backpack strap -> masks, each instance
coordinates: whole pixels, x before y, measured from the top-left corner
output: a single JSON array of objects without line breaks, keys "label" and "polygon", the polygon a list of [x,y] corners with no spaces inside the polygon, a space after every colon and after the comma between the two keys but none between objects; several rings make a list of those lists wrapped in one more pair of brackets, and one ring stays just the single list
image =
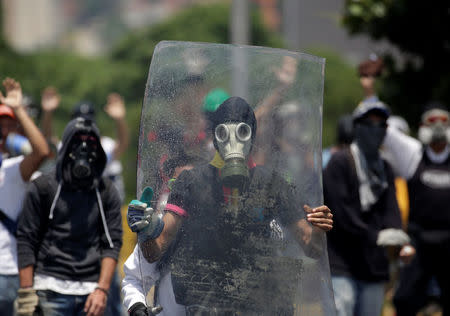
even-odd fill
[{"label": "backpack strap", "polygon": [[11,235],[16,236],[17,228],[17,221],[14,221],[11,219],[0,209],[0,220],[4,225],[10,233]]}]

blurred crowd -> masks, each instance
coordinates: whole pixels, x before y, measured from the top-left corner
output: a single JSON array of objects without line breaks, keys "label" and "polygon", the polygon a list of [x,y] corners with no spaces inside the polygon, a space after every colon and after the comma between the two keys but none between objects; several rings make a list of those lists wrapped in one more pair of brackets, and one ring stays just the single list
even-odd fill
[{"label": "blurred crowd", "polygon": [[[3,80],[4,93],[0,94],[0,220],[0,310],[2,315],[123,315],[117,262],[122,243],[122,223],[121,206],[126,202],[120,157],[126,151],[129,141],[125,102],[119,94],[112,93],[106,97],[104,110],[115,123],[117,134],[115,139],[101,135],[96,123],[96,106],[87,100],[75,104],[61,139],[52,129],[53,114],[59,107],[61,97],[53,86],[43,90],[40,104],[41,118],[39,123],[33,121],[35,109],[22,93],[20,83],[10,78]],[[449,111],[445,105],[433,100],[424,105],[417,140],[411,136],[408,124],[401,116],[393,115],[390,108],[376,94],[375,84],[383,69],[383,61],[376,57],[359,64],[358,71],[364,98],[353,111],[337,119],[336,145],[322,150],[324,202],[333,212],[333,229],[327,233],[328,250],[337,316],[380,316],[385,302],[393,303],[397,316],[423,314],[432,315],[433,309],[442,310],[444,316],[450,313],[449,283],[450,225],[450,138]],[[267,143],[264,134],[282,129],[294,133],[302,133],[287,119],[301,114],[292,103],[278,106],[286,87],[292,84],[292,60],[287,59],[277,73],[279,84],[255,110],[258,127],[254,156],[255,164],[289,166],[297,160],[290,156],[289,140],[277,139],[274,144]],[[208,117],[230,96],[225,90],[214,89],[198,97],[205,124],[195,124],[188,131],[196,131],[189,136],[175,129],[163,129],[147,136],[148,138],[189,143],[188,148],[200,144],[210,151],[206,159],[215,158]],[[163,157],[157,171],[161,180],[159,191],[170,194],[170,180],[198,162],[199,158],[184,152]],[[284,154],[268,160],[275,145]],[[129,310],[135,302],[127,299],[124,306]],[[167,152],[177,151],[177,146],[168,147]]]},{"label": "blurred crowd", "polygon": [[334,229],[328,233],[328,246],[333,287],[338,315],[380,315],[385,302],[395,305],[396,315],[415,315],[421,311],[425,315],[432,315],[442,309],[444,316],[449,314],[449,293],[448,254],[450,250],[450,219],[448,206],[450,195],[450,165],[449,148],[450,134],[448,109],[441,103],[434,101],[424,104],[418,132],[418,140],[410,136],[409,124],[400,116],[392,115],[390,108],[380,100],[375,91],[375,83],[383,69],[382,59],[374,58],[361,63],[358,70],[365,97],[352,113],[341,117],[337,125],[337,144],[323,151],[323,177],[325,202],[334,212]]}]

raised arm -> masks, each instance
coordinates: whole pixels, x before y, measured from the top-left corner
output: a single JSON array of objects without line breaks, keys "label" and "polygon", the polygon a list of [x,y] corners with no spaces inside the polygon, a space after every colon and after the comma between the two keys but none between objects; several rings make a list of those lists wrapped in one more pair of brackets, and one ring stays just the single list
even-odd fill
[{"label": "raised arm", "polygon": [[128,127],[125,118],[126,114],[126,110],[124,100],[119,94],[115,93],[108,94],[107,103],[104,110],[107,114],[115,121],[117,133],[117,141],[116,146],[114,149],[114,155],[113,159],[117,159],[125,152],[128,147],[129,143],[129,136]]},{"label": "raised arm", "polygon": [[285,56],[282,63],[281,67],[275,70],[275,74],[278,80],[278,86],[259,104],[255,110],[255,116],[258,122],[269,114],[274,107],[279,104],[282,98],[283,94],[293,83],[295,81],[297,69],[297,60],[289,56]]},{"label": "raised arm", "polygon": [[45,138],[50,140],[54,136],[53,133],[52,123],[53,121],[53,112],[58,108],[60,101],[60,97],[55,88],[53,87],[47,87],[43,91],[41,99],[42,117],[41,122],[41,127],[43,134]]},{"label": "raised arm", "polygon": [[7,78],[2,82],[6,90],[6,98],[0,91],[0,101],[13,109],[15,115],[23,130],[25,135],[28,139],[32,148],[32,152],[24,158],[20,165],[20,170],[23,181],[28,181],[33,173],[37,170],[42,162],[49,154],[49,148],[43,135],[33,121],[28,115],[22,104],[22,91],[20,83],[11,78]]}]

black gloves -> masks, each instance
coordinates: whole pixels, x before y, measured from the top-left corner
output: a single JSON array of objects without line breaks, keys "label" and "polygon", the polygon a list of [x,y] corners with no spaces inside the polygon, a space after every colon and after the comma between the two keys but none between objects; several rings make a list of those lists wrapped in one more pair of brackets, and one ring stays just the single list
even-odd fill
[{"label": "black gloves", "polygon": [[133,304],[128,311],[130,316],[149,316],[149,314],[147,312],[147,308],[143,303],[139,302],[134,304]]}]

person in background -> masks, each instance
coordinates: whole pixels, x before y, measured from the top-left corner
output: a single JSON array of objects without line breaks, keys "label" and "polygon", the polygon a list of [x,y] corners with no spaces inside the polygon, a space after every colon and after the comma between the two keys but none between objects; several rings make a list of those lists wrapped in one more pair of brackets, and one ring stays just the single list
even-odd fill
[{"label": "person in background", "polygon": [[[101,142],[107,157],[107,164],[104,172],[104,176],[109,177],[113,182],[119,193],[121,201],[124,201],[125,192],[122,174],[122,165],[119,159],[129,146],[129,136],[128,127],[125,119],[126,111],[124,100],[118,93],[110,93],[107,98],[107,103],[104,109],[107,114],[116,122],[117,141],[107,136],[101,136]],[[53,119],[53,112],[59,107],[60,97],[55,88],[51,87],[47,87],[43,92],[41,105],[43,114],[41,122],[41,127],[47,140],[55,142],[52,125]],[[96,115],[94,105],[88,101],[81,101],[75,105],[72,111],[71,118],[82,117],[95,121]]]},{"label": "person in background", "polygon": [[394,177],[391,169],[387,163],[381,159],[379,149],[385,137],[389,110],[382,102],[363,102],[353,111],[354,139],[349,147],[334,154],[323,173],[324,201],[334,212],[334,229],[329,232],[327,238],[333,287],[338,316],[379,316],[383,305],[385,283],[389,278],[388,259],[385,247],[393,248],[400,245],[399,257],[407,262],[414,254],[414,249],[408,245],[408,237],[401,229],[401,220],[395,194]]},{"label": "person in background", "polygon": [[332,155],[339,150],[347,148],[351,143],[353,139],[353,117],[349,114],[345,114],[338,118],[336,136],[337,134],[337,144],[331,147],[325,148],[322,153],[322,165],[323,169],[326,167]]},{"label": "person in background", "polygon": [[433,102],[428,105],[422,115],[418,136],[420,141],[406,135],[393,128],[389,128],[384,145],[385,150],[389,152],[392,158],[391,162],[400,175],[408,181],[408,188],[410,199],[410,209],[408,225],[408,232],[417,250],[417,256],[410,265],[403,268],[400,277],[399,287],[394,297],[394,302],[398,316],[413,315],[426,303],[428,285],[432,275],[437,279],[441,292],[441,302],[443,310],[443,315],[450,315],[450,277],[448,268],[450,264],[448,253],[450,253],[450,150],[449,142],[450,138],[449,112],[446,107],[439,103]]},{"label": "person in background", "polygon": [[[22,206],[27,184],[31,176],[39,167],[42,162],[49,153],[49,149],[43,136],[23,107],[22,92],[20,84],[12,78],[6,78],[3,82],[6,92],[6,97],[0,92],[0,213],[0,310],[2,315],[12,316],[14,312],[14,304],[19,286],[19,280],[17,264],[16,230],[17,220]],[[32,150],[30,154],[10,157],[6,147],[6,140],[11,133],[22,133],[27,137]]]},{"label": "person in background", "polygon": [[61,148],[58,153],[56,171],[42,175],[31,183],[23,204],[23,210],[19,219],[17,234],[18,260],[20,283],[18,306],[19,315],[30,316],[36,311],[48,315],[99,316],[103,314],[122,242],[121,204],[116,189],[110,180],[102,176],[106,163],[106,155],[100,143],[99,131],[92,121],[82,118],[76,118],[68,123],[63,135]]},{"label": "person in background", "polygon": [[[118,93],[110,93],[107,98],[107,103],[104,108],[105,112],[116,122],[117,141],[110,137],[106,136],[101,136],[101,144],[105,151],[107,159],[107,163],[103,175],[111,180],[119,193],[119,197],[122,205],[125,197],[125,188],[122,174],[123,168],[119,158],[125,152],[128,147],[129,139],[128,127],[125,119],[126,111],[124,100]],[[116,270],[114,274],[110,290],[110,298],[107,303],[106,313],[111,316],[117,316],[121,315],[122,305],[120,302],[120,290],[119,277]],[[72,118],[83,117],[95,121],[95,109],[92,103],[85,101],[80,101],[74,108],[72,112]]]},{"label": "person in background", "polygon": [[384,66],[383,60],[376,55],[375,54],[371,54],[368,60],[362,62],[358,67],[358,71],[360,79],[360,83],[363,90],[364,96],[363,101],[367,101],[374,102],[379,101],[378,95],[376,93],[375,88],[375,84],[376,80],[382,73]]}]

